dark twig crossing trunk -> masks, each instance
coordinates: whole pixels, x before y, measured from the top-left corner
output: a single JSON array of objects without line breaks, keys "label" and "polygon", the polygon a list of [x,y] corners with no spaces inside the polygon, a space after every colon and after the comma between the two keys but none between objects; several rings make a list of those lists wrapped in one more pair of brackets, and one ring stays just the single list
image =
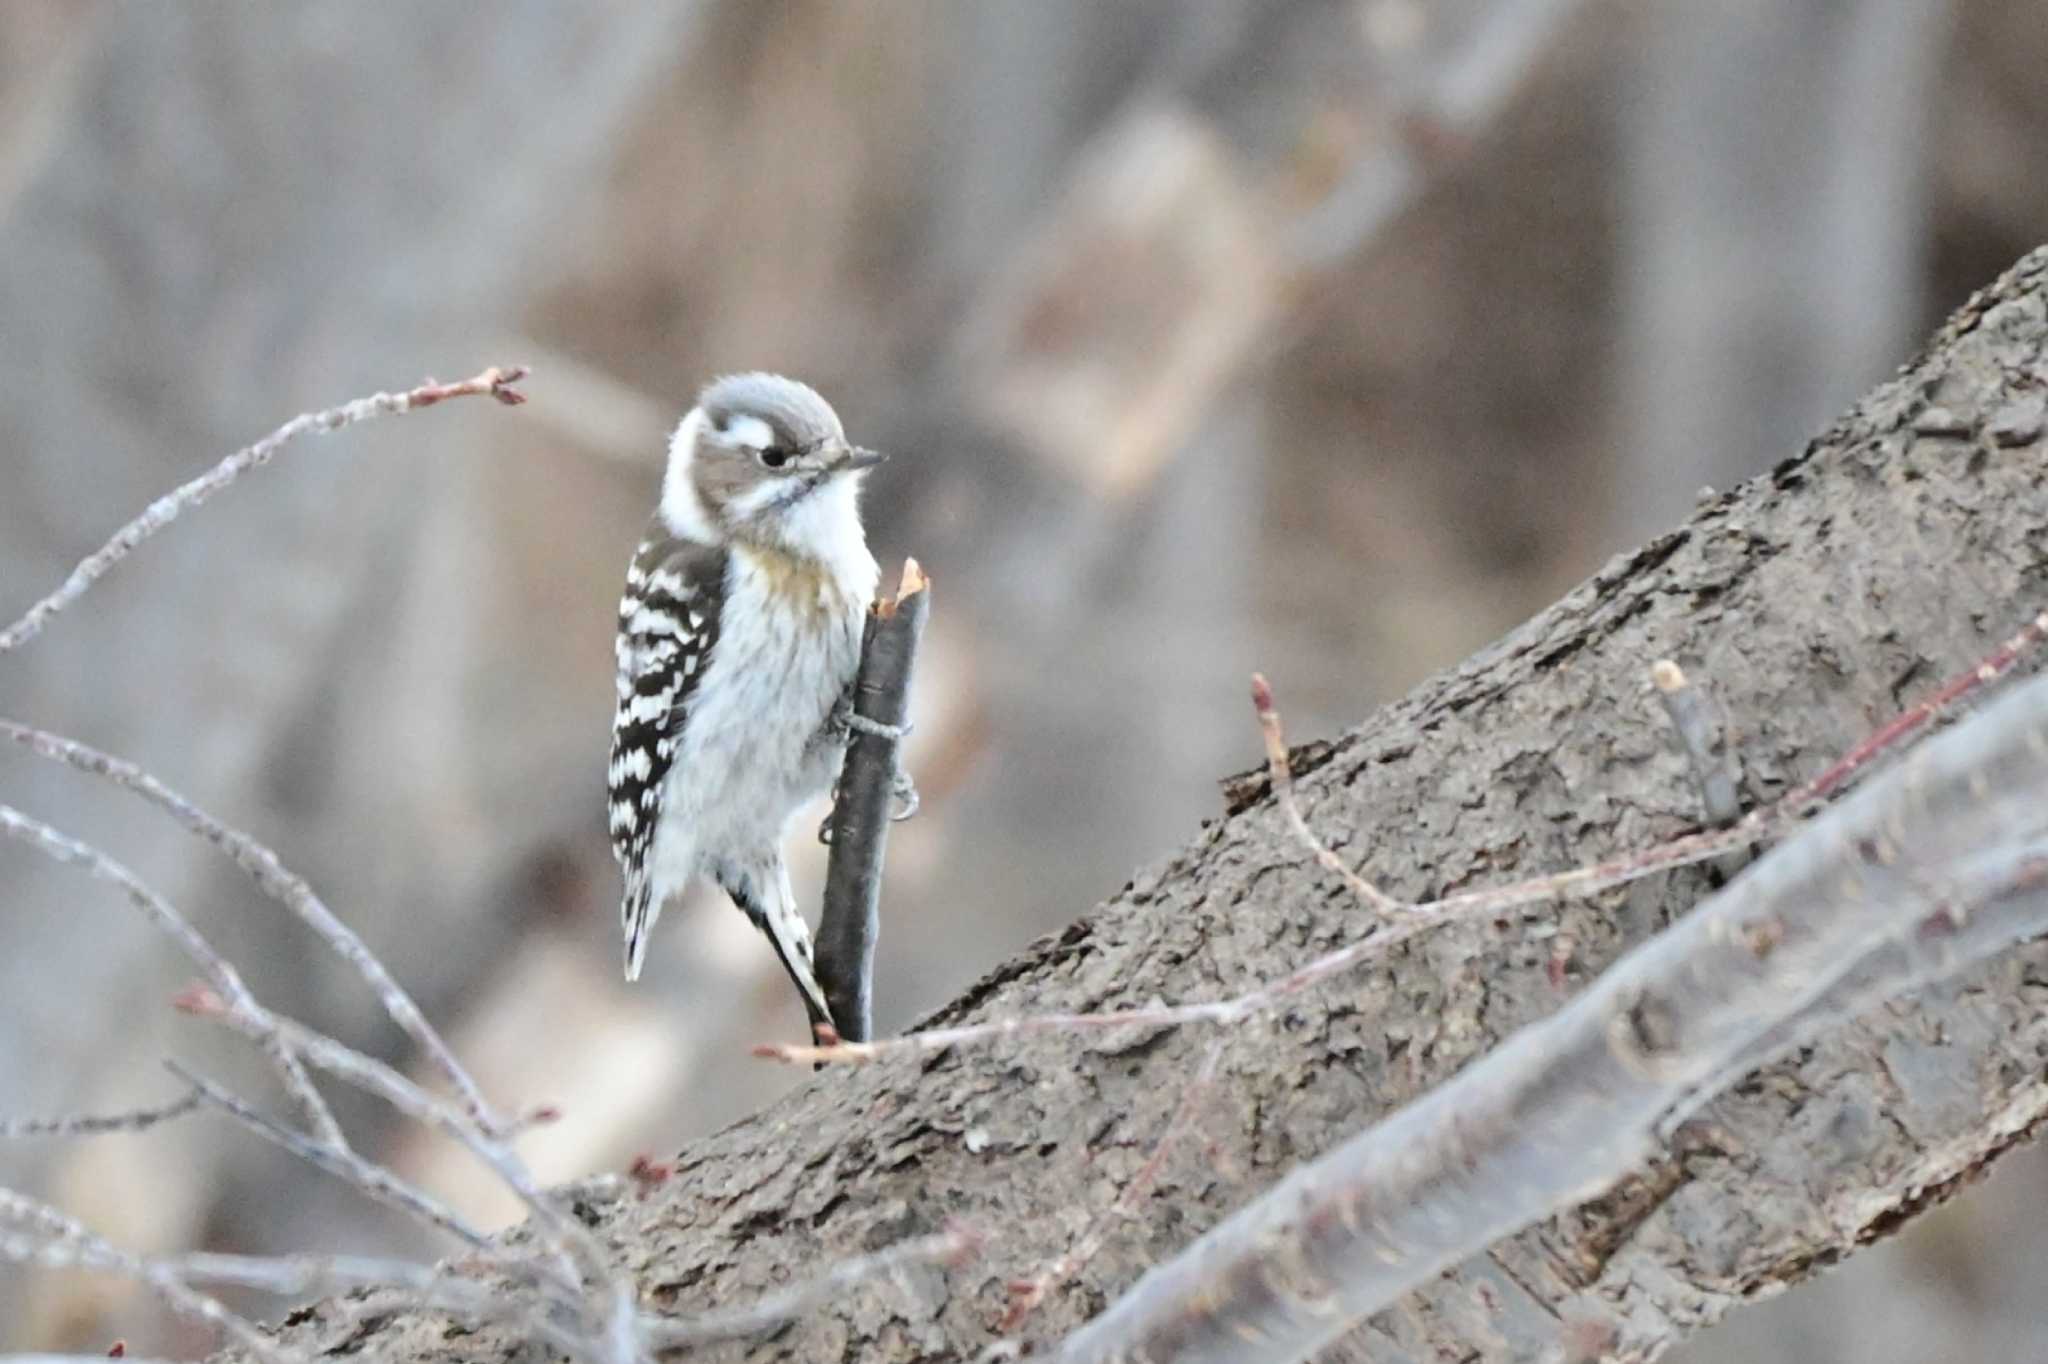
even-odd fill
[{"label": "dark twig crossing trunk", "polygon": [[[843,1041],[865,1041],[871,1036],[873,959],[879,931],[880,890],[900,740],[877,733],[856,731],[851,738],[830,823],[831,847],[816,949],[815,972]],[[915,655],[930,608],[929,584],[915,560],[906,561],[897,595],[877,603],[869,615],[854,700],[855,714],[879,724],[900,729],[906,722]]]}]

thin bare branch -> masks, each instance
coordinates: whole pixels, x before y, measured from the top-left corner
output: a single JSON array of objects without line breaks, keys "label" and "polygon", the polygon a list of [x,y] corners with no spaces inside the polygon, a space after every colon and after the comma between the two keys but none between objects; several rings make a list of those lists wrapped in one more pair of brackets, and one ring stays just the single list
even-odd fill
[{"label": "thin bare branch", "polygon": [[196,1090],[165,1105],[106,1115],[72,1115],[42,1119],[0,1119],[0,1139],[21,1139],[45,1137],[81,1137],[140,1132],[190,1114],[199,1107],[202,1098]]},{"label": "thin bare branch", "polygon": [[302,1355],[277,1345],[269,1335],[213,1298],[193,1288],[165,1264],[119,1250],[70,1217],[48,1205],[10,1189],[0,1188],[0,1223],[13,1223],[20,1231],[0,1231],[0,1259],[55,1269],[79,1268],[114,1273],[142,1282],[179,1315],[213,1326],[264,1364],[306,1364]]},{"label": "thin bare branch", "polygon": [[526,400],[512,385],[527,375],[522,366],[488,368],[470,379],[451,384],[430,382],[403,393],[380,392],[326,410],[297,416],[259,441],[223,459],[210,470],[161,497],[78,564],[64,583],[29,608],[19,619],[0,632],[0,655],[34,639],[52,617],[74,603],[126,556],[186,512],[226,488],[249,469],[267,463],[287,444],[303,434],[332,432],[376,417],[405,413],[459,397],[486,396],[511,406]]},{"label": "thin bare branch", "polygon": [[425,1090],[389,1065],[257,1005],[233,1003],[197,987],[180,995],[178,1006],[193,1015],[214,1019],[253,1040],[273,1031],[310,1065],[384,1100],[404,1115],[459,1142],[489,1168],[524,1204],[547,1246],[571,1260],[563,1269],[566,1283],[576,1283],[577,1270],[598,1283],[610,1282],[611,1271],[602,1247],[580,1221],[566,1213],[554,1197],[541,1188],[519,1155],[509,1145],[480,1128],[461,1108]]},{"label": "thin bare branch", "polygon": [[0,1364],[104,1364],[109,1357],[123,1359],[128,1364],[172,1364],[171,1361],[147,1359],[123,1353],[115,1354],[78,1354],[18,1353],[0,1354]]},{"label": "thin bare branch", "polygon": [[137,765],[62,736],[10,720],[0,718],[0,734],[39,755],[103,778],[157,806],[178,824],[223,852],[264,892],[298,917],[369,984],[387,1013],[454,1088],[478,1125],[497,1135],[509,1135],[513,1125],[490,1106],[478,1086],[410,996],[353,930],[340,920],[303,879],[285,867],[274,851],[247,833],[228,826]]},{"label": "thin bare branch", "polygon": [[249,1130],[316,1168],[347,1182],[377,1202],[409,1214],[427,1225],[444,1231],[475,1250],[494,1253],[495,1246],[490,1237],[428,1193],[398,1178],[388,1168],[366,1159],[347,1146],[338,1146],[295,1132],[228,1091],[175,1060],[165,1060],[166,1068],[193,1087],[195,1100],[210,1104]]},{"label": "thin bare branch", "polygon": [[2048,677],[2041,677],[1923,746],[1664,932],[1635,949],[1560,1011],[1522,1031],[1422,1099],[1306,1166],[1144,1278],[1109,1310],[1067,1340],[1057,1357],[1065,1364],[1138,1358],[1292,1360],[1306,1357],[1442,1270],[1544,1216],[1595,1195],[1642,1164],[1666,1130],[1736,1075],[1878,1001],[1954,972],[2048,927]]},{"label": "thin bare branch", "polygon": [[[238,1007],[259,1015],[263,1012],[235,969],[176,909],[125,867],[100,851],[6,805],[0,803],[0,832],[44,853],[59,862],[79,867],[98,879],[112,883],[187,954],[219,992]],[[259,1030],[250,1035],[270,1059],[291,1096],[323,1142],[345,1148],[346,1140],[332,1112],[289,1047],[271,1030]]]},{"label": "thin bare branch", "polygon": [[1388,895],[1350,867],[1313,833],[1300,809],[1294,793],[1291,764],[1270,686],[1262,674],[1253,674],[1250,690],[1266,753],[1269,776],[1274,795],[1298,840],[1309,848],[1323,867],[1340,877],[1355,894],[1383,916],[1392,916],[1410,907]]},{"label": "thin bare branch", "polygon": [[166,1261],[166,1266],[187,1282],[238,1286],[290,1298],[365,1289],[374,1290],[377,1311],[423,1310],[450,1315],[471,1324],[507,1324],[575,1359],[595,1361],[612,1357],[589,1336],[554,1318],[546,1301],[530,1294],[505,1292],[500,1285],[459,1276],[447,1268],[382,1257],[296,1255],[268,1257],[206,1253],[180,1256]]}]

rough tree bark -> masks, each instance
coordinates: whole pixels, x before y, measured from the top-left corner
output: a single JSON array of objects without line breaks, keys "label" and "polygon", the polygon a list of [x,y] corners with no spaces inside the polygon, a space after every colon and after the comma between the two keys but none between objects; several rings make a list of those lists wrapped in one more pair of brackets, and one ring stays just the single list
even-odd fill
[{"label": "rough tree bark", "polygon": [[[1674,657],[1727,709],[1749,798],[1766,798],[1818,769],[1920,689],[1972,661],[2048,601],[2048,484],[2042,394],[2048,375],[2048,248],[1964,306],[1921,358],[1797,456],[1602,571],[1534,621],[1335,740],[1293,754],[1308,820],[1387,889],[1412,899],[1569,865],[1674,833],[1694,822],[1697,796],[1646,678],[1652,659]],[[1564,1340],[1607,1358],[1646,1359],[1750,1296],[1770,1293],[1892,1231],[2030,1133],[2048,1106],[2048,946],[2034,945],[1858,1025],[1735,1086],[1682,1134],[1675,1150],[1614,1194],[1494,1248],[1351,1337],[1332,1358],[1535,1360]],[[855,1253],[964,1217],[987,1234],[980,1259],[869,1289],[734,1356],[797,1360],[968,1358],[990,1338],[1011,1280],[1029,1278],[1083,1233],[1146,1158],[1211,1037],[1174,1032],[1043,1038],[820,1075],[781,1103],[683,1151],[666,1185],[583,1210],[658,1307],[726,1305]],[[1423,939],[1237,1034],[1137,1215],[1024,1325],[1028,1339],[1054,1339],[1291,1167],[1428,1088],[1561,1000],[1701,896],[1712,873],[1693,868],[1574,905],[1532,908]],[[1037,942],[933,1016],[939,1022],[1235,994],[1362,932],[1367,913],[1303,852],[1254,776],[1231,784],[1228,815],[1063,933]],[[391,1359],[450,1358],[445,1328],[400,1317],[354,1323],[325,1307],[295,1317],[298,1344],[386,1350]],[[455,1342],[462,1359],[511,1358],[515,1343],[488,1331]]]}]

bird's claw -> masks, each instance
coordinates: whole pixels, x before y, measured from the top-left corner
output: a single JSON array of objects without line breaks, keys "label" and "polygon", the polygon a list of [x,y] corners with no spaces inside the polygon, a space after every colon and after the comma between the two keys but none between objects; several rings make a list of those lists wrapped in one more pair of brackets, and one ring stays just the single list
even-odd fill
[{"label": "bird's claw", "polygon": [[[910,774],[900,766],[894,772],[891,793],[894,804],[889,816],[890,823],[903,822],[915,817],[921,806],[921,797]],[[833,806],[821,821],[816,833],[819,843],[830,848],[832,844],[832,825],[837,813],[839,793],[835,786],[832,796]]]},{"label": "bird's claw", "polygon": [[902,822],[916,816],[921,804],[921,798],[914,782],[907,770],[900,766],[895,769],[892,785],[892,797],[897,803],[897,808],[893,809],[890,815],[891,822]]}]

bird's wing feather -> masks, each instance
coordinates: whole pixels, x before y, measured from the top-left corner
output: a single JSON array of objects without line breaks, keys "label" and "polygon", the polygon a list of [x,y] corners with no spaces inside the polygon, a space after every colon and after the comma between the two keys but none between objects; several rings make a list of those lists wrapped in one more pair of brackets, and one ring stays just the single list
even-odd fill
[{"label": "bird's wing feather", "polygon": [[661,906],[651,902],[648,880],[653,839],[659,823],[662,786],[673,763],[691,697],[716,645],[728,558],[726,550],[672,537],[657,531],[641,544],[632,562],[620,607],[617,646],[617,695],[609,771],[609,828],[616,856],[624,872],[626,892],[622,908],[629,976],[635,976],[648,931]]}]

